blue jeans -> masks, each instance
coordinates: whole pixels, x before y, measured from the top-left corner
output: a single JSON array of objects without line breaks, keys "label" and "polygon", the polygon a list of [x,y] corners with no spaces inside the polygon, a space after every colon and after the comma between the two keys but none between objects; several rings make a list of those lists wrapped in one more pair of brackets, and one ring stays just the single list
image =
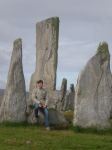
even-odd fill
[{"label": "blue jeans", "polygon": [[44,117],[45,126],[48,127],[49,125],[48,113],[48,109],[47,108],[39,107],[39,105],[38,104],[34,104],[34,109],[36,118],[38,118],[38,111],[43,112],[41,113],[45,116]]}]

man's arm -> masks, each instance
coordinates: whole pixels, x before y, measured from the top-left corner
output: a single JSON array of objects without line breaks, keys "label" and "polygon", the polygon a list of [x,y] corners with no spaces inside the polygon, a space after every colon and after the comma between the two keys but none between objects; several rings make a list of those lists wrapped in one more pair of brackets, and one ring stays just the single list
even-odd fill
[{"label": "man's arm", "polygon": [[32,101],[35,103],[40,104],[40,102],[37,98],[36,94],[36,90],[34,89],[32,93]]}]

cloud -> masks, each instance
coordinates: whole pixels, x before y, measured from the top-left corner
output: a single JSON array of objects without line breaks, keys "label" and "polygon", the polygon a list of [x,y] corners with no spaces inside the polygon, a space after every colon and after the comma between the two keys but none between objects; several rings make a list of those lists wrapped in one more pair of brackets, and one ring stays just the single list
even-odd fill
[{"label": "cloud", "polygon": [[112,44],[111,39],[112,35],[111,31],[112,19],[112,11],[111,7],[112,5],[112,1],[110,0],[67,0],[51,0],[9,0],[11,1],[4,0],[0,0],[0,88],[4,88],[6,83],[9,66],[12,49],[13,41],[20,36],[23,40],[23,65],[26,82],[27,88],[28,90],[31,75],[34,71],[35,67],[35,54],[36,50],[35,29],[36,22],[37,22],[52,16],[60,16],[60,31],[58,57],[59,55],[58,61],[57,84],[58,89],[61,83],[62,78],[64,77],[68,78],[68,84],[72,83],[70,82],[76,83],[77,77],[79,73],[91,56],[95,54],[97,46],[100,41],[107,41],[109,44],[110,53],[112,53]]}]

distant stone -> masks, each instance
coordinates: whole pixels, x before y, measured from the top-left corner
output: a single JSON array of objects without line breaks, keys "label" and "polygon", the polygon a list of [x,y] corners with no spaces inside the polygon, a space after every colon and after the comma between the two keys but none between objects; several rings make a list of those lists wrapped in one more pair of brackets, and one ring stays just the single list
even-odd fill
[{"label": "distant stone", "polygon": [[65,102],[65,98],[67,91],[67,79],[65,78],[63,78],[60,91],[60,97],[57,102],[57,110],[62,111],[63,109],[64,104]]},{"label": "distant stone", "polygon": [[75,96],[75,91],[74,84],[71,84],[70,86],[70,90],[66,92],[64,103],[63,107],[63,111],[73,110],[72,111],[74,110]]},{"label": "distant stone", "polygon": [[63,100],[65,96],[67,91],[67,79],[65,78],[63,78],[61,88],[61,92],[62,98]]},{"label": "distant stone", "polygon": [[110,121],[110,119],[112,111],[112,77],[110,69],[110,56],[107,43],[103,42],[104,43],[100,43],[99,47],[98,47],[96,55],[91,58],[79,76],[76,88],[75,103],[74,123],[74,124],[82,127],[91,127],[104,128],[108,128],[111,126]]},{"label": "distant stone", "polygon": [[22,40],[20,39],[16,39],[18,40],[14,41],[13,48],[12,56],[11,58],[10,67],[9,69],[7,83],[6,88],[4,96],[0,109],[0,122],[6,122],[4,121],[13,122],[22,122],[26,121],[26,113],[25,115],[26,107],[26,98],[25,83],[23,71],[22,60]]},{"label": "distant stone", "polygon": [[61,111],[65,111],[72,110],[73,112],[74,108],[74,99],[75,93],[74,84],[71,84],[70,86],[70,90],[67,90],[67,79],[65,78],[63,78],[62,82],[61,89],[58,93],[58,98],[54,98],[57,99],[58,99],[56,103],[56,106],[57,110]]}]

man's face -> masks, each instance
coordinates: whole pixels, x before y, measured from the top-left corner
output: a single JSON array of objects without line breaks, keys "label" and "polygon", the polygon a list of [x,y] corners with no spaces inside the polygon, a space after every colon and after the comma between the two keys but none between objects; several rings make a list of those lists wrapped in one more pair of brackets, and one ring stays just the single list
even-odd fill
[{"label": "man's face", "polygon": [[38,88],[42,88],[43,87],[43,83],[38,83],[37,86]]}]

